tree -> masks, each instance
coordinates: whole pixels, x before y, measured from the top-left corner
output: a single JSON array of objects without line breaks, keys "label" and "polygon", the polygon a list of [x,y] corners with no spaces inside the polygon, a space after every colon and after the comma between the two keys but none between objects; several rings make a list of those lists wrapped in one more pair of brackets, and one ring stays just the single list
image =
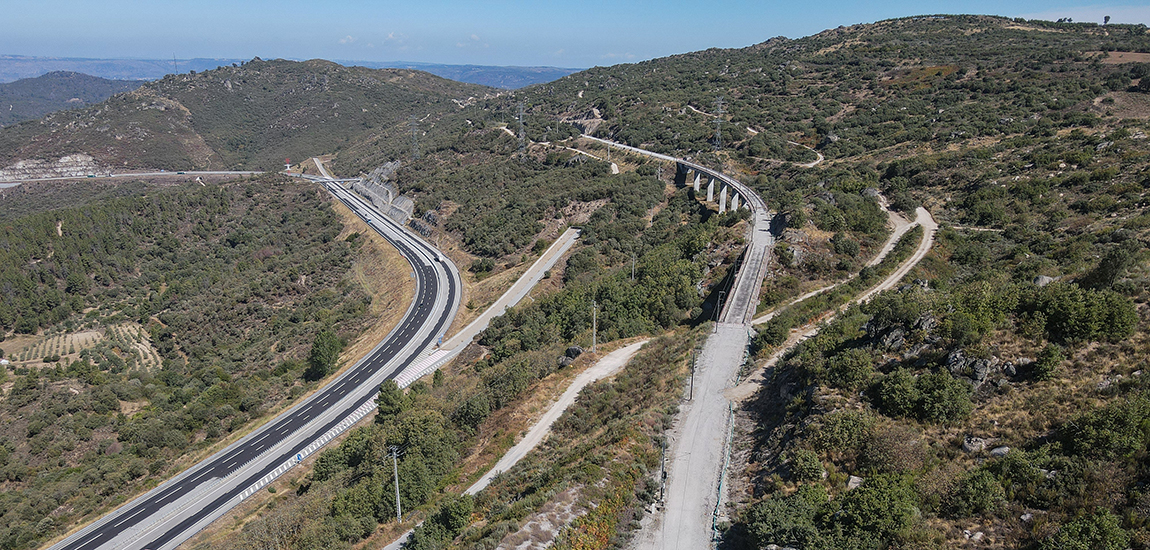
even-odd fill
[{"label": "tree", "polygon": [[394,380],[386,380],[380,386],[380,391],[376,400],[378,409],[377,415],[375,418],[375,423],[383,423],[390,419],[395,417],[409,406],[410,402],[407,396]]},{"label": "tree", "polygon": [[1047,344],[1039,354],[1035,363],[1034,372],[1036,378],[1040,380],[1049,380],[1053,378],[1057,372],[1058,367],[1064,361],[1064,356],[1061,347],[1055,344]]},{"label": "tree", "polygon": [[1083,276],[1079,283],[1081,287],[1086,289],[1103,290],[1111,289],[1116,281],[1124,275],[1125,271],[1135,263],[1137,254],[1141,247],[1139,241],[1132,239],[1124,244],[1111,249],[1104,255],[1095,269]]},{"label": "tree", "polygon": [[331,330],[326,328],[317,333],[308,356],[308,366],[304,374],[305,379],[314,381],[325,377],[332,372],[344,344],[342,340]]}]

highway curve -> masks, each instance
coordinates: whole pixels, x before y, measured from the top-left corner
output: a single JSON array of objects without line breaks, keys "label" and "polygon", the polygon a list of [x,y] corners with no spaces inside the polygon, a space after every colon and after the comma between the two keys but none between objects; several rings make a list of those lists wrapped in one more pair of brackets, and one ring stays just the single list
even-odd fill
[{"label": "highway curve", "polygon": [[367,356],[323,388],[247,436],[53,546],[50,550],[165,550],[174,548],[296,463],[304,456],[318,450],[337,431],[348,428],[374,406],[374,398],[382,381],[394,378],[422,357],[446,331],[457,310],[460,297],[460,283],[457,269],[443,255],[333,182],[320,181],[336,196],[397,248],[411,264],[416,282],[416,296],[400,324]]}]

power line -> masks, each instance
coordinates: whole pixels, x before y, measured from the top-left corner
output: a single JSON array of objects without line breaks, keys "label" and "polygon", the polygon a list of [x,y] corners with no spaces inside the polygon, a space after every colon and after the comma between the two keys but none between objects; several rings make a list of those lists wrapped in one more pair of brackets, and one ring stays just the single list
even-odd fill
[{"label": "power line", "polygon": [[397,458],[401,453],[399,447],[393,445],[388,448],[393,459],[394,483],[395,491],[396,513],[397,522],[402,522],[402,514],[399,490],[398,473]]}]

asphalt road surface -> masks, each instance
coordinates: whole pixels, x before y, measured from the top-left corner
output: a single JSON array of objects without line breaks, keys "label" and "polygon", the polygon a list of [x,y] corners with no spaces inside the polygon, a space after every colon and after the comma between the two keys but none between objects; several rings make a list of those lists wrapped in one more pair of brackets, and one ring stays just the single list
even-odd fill
[{"label": "asphalt road surface", "polygon": [[331,192],[385,237],[409,260],[417,284],[416,295],[402,322],[371,353],[319,391],[244,438],[55,545],[50,550],[169,550],[183,542],[257,489],[330,440],[332,432],[350,426],[349,416],[369,411],[381,381],[394,378],[415,361],[443,335],[456,313],[461,289],[457,270],[441,254],[336,184],[324,182]]}]

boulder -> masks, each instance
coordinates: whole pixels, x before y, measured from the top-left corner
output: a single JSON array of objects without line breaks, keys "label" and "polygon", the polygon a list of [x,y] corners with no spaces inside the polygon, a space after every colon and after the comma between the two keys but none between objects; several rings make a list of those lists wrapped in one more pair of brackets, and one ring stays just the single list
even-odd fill
[{"label": "boulder", "polygon": [[558,363],[559,367],[566,367],[571,365],[575,361],[571,358],[566,356],[562,356],[558,358]]},{"label": "boulder", "polygon": [[986,446],[985,440],[981,438],[970,436],[966,436],[963,441],[962,448],[965,452],[973,454],[978,453],[984,450]]},{"label": "boulder", "polygon": [[1004,457],[1010,452],[1011,448],[1007,446],[1000,446],[996,447],[989,452],[992,457],[999,458]]},{"label": "boulder", "polygon": [[855,489],[859,487],[864,483],[865,479],[857,476],[851,475],[848,480],[847,487],[847,491]]},{"label": "boulder", "polygon": [[565,353],[566,357],[573,359],[581,355],[585,350],[579,346],[571,346],[567,348]]},{"label": "boulder", "polygon": [[938,322],[932,313],[928,312],[921,315],[914,323],[914,328],[928,333],[934,330],[937,326]]},{"label": "boulder", "polygon": [[1055,281],[1055,279],[1048,276],[1040,275],[1035,277],[1032,281],[1036,286],[1043,287]]},{"label": "boulder", "polygon": [[905,343],[905,331],[900,327],[896,327],[887,333],[880,339],[880,343],[886,350],[897,351],[901,349]]}]

